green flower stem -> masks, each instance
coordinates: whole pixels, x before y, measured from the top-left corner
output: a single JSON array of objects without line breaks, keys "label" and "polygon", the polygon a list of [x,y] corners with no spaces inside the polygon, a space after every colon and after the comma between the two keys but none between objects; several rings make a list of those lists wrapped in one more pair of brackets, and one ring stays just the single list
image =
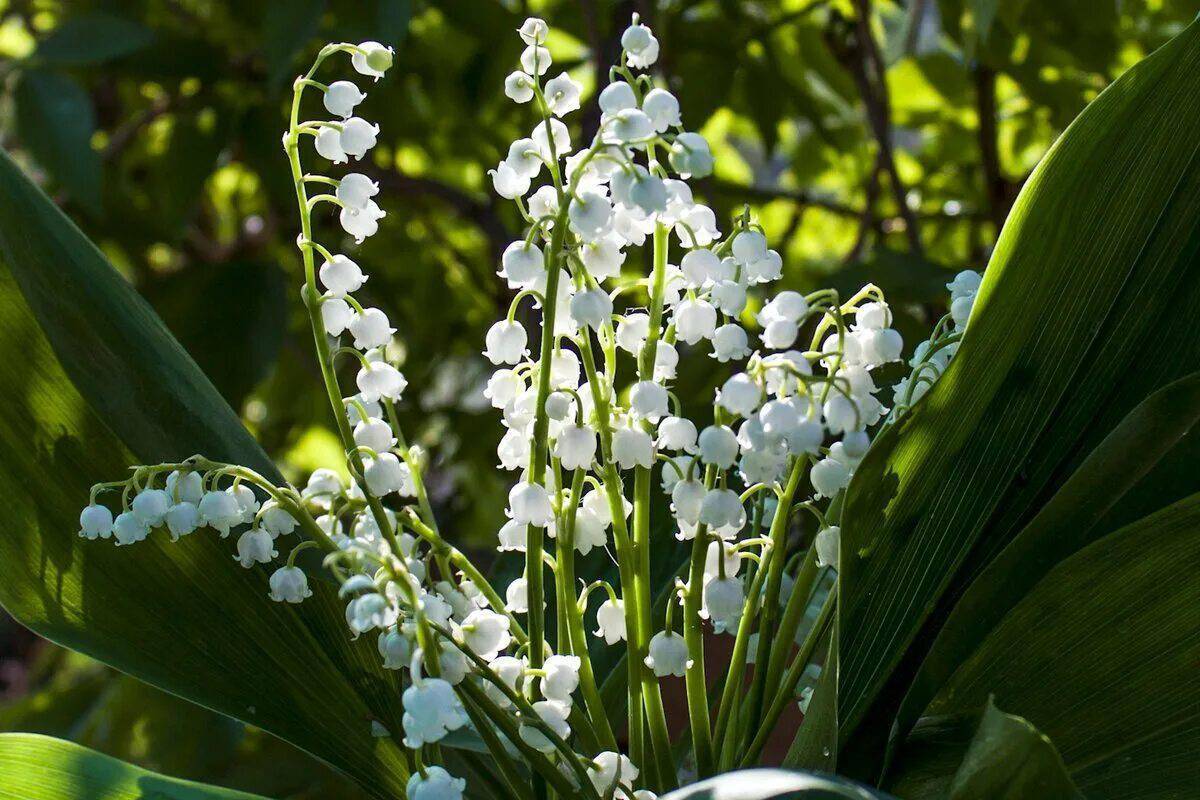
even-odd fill
[{"label": "green flower stem", "polygon": [[772,542],[772,551],[760,617],[758,646],[755,661],[756,667],[749,697],[748,719],[752,725],[759,715],[775,629],[779,613],[779,600],[783,571],[786,559],[788,524],[793,500],[808,463],[807,458],[794,458],[787,484],[778,498],[769,534]]},{"label": "green flower stem", "polygon": [[[566,639],[571,653],[580,659],[580,690],[599,743],[604,750],[614,751],[618,750],[615,736],[596,683],[587,644],[582,611],[574,596],[575,574],[574,558],[576,514],[586,475],[586,470],[576,469],[573,476],[567,513],[564,518],[565,524],[558,540],[558,559],[559,573],[556,580],[558,592],[558,603],[564,614]],[[563,645],[560,638],[560,650]]]},{"label": "green flower stem", "polygon": [[811,630],[807,635],[762,720],[755,736],[742,757],[739,766],[743,768],[750,766],[760,755],[779,718],[793,697],[795,688],[811,659],[814,649],[824,634],[831,619],[833,610],[836,606],[837,590],[830,591]]},{"label": "green flower stem", "polygon": [[[626,588],[626,602],[635,601],[637,626],[630,630],[630,664],[639,672],[648,727],[659,779],[658,788],[664,790],[673,789],[677,784],[659,684],[652,671],[644,664],[653,627],[650,591],[650,517],[651,469],[638,467],[635,471],[633,526],[633,552],[634,580],[631,594]],[[653,381],[659,333],[662,323],[669,231],[658,221],[653,234],[653,269],[651,281],[649,334],[639,356],[639,378],[644,381]]]},{"label": "green flower stem", "polygon": [[[624,597],[627,637],[632,638],[639,625],[637,611],[636,594],[630,592],[634,584],[634,566],[632,562],[632,547],[626,522],[620,478],[611,455],[612,434],[609,398],[596,370],[594,354],[589,334],[585,331],[580,340],[583,366],[593,395],[600,436],[602,461],[601,480],[612,520],[612,532],[621,583],[628,596]],[[644,735],[641,666],[630,642],[627,658],[627,730],[628,750],[632,758],[644,760]]]},{"label": "green flower stem", "polygon": [[[700,615],[708,544],[707,525],[699,524],[693,542],[689,566],[687,589],[684,600],[683,630],[689,661],[685,674],[685,681],[690,730],[698,777],[702,779],[714,775],[714,756],[705,663],[703,620]],[[717,479],[717,468],[710,465],[705,469],[704,484],[707,489],[712,489]]]},{"label": "green flower stem", "polygon": [[819,574],[815,545],[810,545],[799,570],[776,634],[774,634],[775,646],[771,648],[770,658],[766,670],[766,679],[763,691],[763,698],[773,697],[778,690],[788,654],[792,651],[790,644],[794,639],[801,623]]},{"label": "green flower stem", "polygon": [[[551,390],[552,359],[554,347],[558,289],[562,269],[558,259],[563,247],[568,222],[567,217],[568,202],[564,200],[553,230],[550,247],[546,250],[545,259],[547,272],[546,301],[543,305],[543,314],[535,417],[531,449],[529,482],[544,485],[546,481],[546,464],[549,447],[548,437],[549,419],[545,405]],[[528,591],[528,620],[530,643],[530,667],[541,668],[545,654],[543,566],[542,562],[544,530],[531,525],[527,527],[526,576]]]},{"label": "green flower stem", "polygon": [[[284,147],[291,169],[301,223],[300,247],[305,275],[302,297],[308,314],[320,370],[335,420],[337,432],[356,476],[363,475],[363,463],[356,447],[342,395],[333,367],[329,343],[321,316],[321,301],[316,286],[314,247],[303,243],[312,241],[311,209],[299,153],[299,112],[306,81],[310,80],[325,58],[337,51],[353,52],[353,45],[328,45],[321,50],[307,74],[295,84],[288,131],[284,139]],[[414,612],[419,642],[424,652],[426,668],[431,675],[438,675],[440,670],[435,643],[413,588],[406,573],[398,582]],[[362,492],[374,519],[395,553],[400,552],[393,529],[382,504],[361,480]],[[396,562],[405,574],[408,570],[397,557]]]}]

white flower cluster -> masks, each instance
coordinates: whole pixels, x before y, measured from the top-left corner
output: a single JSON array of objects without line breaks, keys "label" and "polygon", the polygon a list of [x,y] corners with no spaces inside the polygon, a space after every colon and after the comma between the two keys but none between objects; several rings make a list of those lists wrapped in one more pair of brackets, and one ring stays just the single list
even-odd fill
[{"label": "white flower cluster", "polygon": [[[353,114],[366,95],[350,80],[323,85],[312,78],[325,57],[345,51],[357,73],[378,79],[391,64],[391,51],[377,43],[328,45],[307,75],[297,80],[290,129],[284,140],[298,188],[306,278],[304,294],[345,451],[350,481],[331,469],[316,470],[301,490],[274,486],[251,470],[202,458],[136,468],[130,480],[98,485],[80,518],[81,536],[133,544],[161,526],[175,539],[207,526],[224,538],[239,527],[235,558],[246,568],[275,561],[279,536],[304,536],[268,580],[272,600],[297,604],[313,593],[295,556],[308,546],[325,550],[324,565],[337,579],[351,636],[374,635],[383,668],[403,672],[403,741],[417,764],[406,791],[415,800],[460,800],[466,782],[421,761],[422,749],[485,716],[508,751],[514,748],[562,794],[652,800],[641,766],[619,753],[592,675],[582,618],[593,589],[607,595],[595,610],[594,637],[629,648],[631,685],[643,690],[657,678],[692,676],[703,652],[671,623],[680,606],[693,631],[707,619],[715,632],[746,636],[763,597],[759,641],[770,603],[784,605],[793,580],[781,564],[789,515],[798,504],[813,511],[821,522],[814,544],[816,564],[837,569],[839,527],[815,506],[842,493],[870,446],[870,429],[912,405],[944,369],[962,334],[981,277],[964,271],[951,284],[951,313],[912,357],[913,373],[896,387],[892,411],[879,402],[873,369],[900,359],[903,344],[882,291],[871,285],[845,300],[832,291],[762,293],[782,275],[782,259],[746,211],[723,234],[713,210],[695,199],[687,180],[711,173],[713,157],[703,136],[683,129],[678,100],[643,71],[659,58],[658,39],[636,17],[621,37],[623,56],[598,96],[600,127],[587,147],[574,149],[566,118],[580,107],[582,86],[565,72],[543,81],[552,66],[545,22],[532,17],[520,28],[522,68],[506,78],[503,91],[517,104],[533,103],[540,120],[489,173],[496,193],[516,203],[527,230],[503,252],[499,274],[516,294],[507,315],[486,334],[484,355],[496,368],[485,389],[506,430],[496,450],[501,468],[516,473],[497,549],[525,554],[526,572],[498,593],[465,556],[442,539],[423,487],[424,453],[405,442],[395,410],[408,382],[385,354],[395,331],[384,312],[354,299],[368,278],[355,262],[312,241],[311,211],[322,202],[339,206],[341,227],[360,242],[379,228],[378,184],[359,172],[335,178],[302,172],[297,144],[312,135],[317,153],[336,164],[363,157],[376,143],[378,127]],[[635,582],[649,580],[648,527],[652,499],[695,550],[689,579],[680,582],[659,628]],[[705,354],[719,363],[738,363],[703,413],[689,416],[672,390],[681,356]],[[623,585],[594,581],[575,600],[574,558],[597,548],[615,551]],[[553,574],[567,639],[552,648],[545,639],[544,564]],[[601,749],[581,756],[572,749],[572,715],[580,698]],[[805,625],[815,627],[832,588],[829,583],[805,588]],[[332,362],[342,355],[358,360],[357,393],[344,398]],[[299,121],[304,89],[318,89],[333,120]],[[541,311],[536,348],[518,313],[523,302]],[[119,488],[123,511],[115,518],[97,494]],[[667,755],[661,740],[631,752]],[[329,194],[306,195],[310,184],[333,187]],[[743,569],[751,561],[760,567],[748,586]],[[649,477],[662,464],[658,491]]]}]

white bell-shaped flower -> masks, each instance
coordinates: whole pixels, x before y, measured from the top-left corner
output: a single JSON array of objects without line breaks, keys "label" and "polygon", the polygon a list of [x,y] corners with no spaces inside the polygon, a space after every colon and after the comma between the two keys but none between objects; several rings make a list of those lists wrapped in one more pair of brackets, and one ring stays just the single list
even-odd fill
[{"label": "white bell-shaped flower", "polygon": [[363,398],[371,403],[386,397],[394,401],[399,401],[408,382],[401,373],[389,364],[385,362],[375,362],[368,367],[364,365],[356,375],[356,383]]},{"label": "white bell-shaped flower", "polygon": [[657,347],[653,375],[655,381],[670,381],[676,377],[679,354],[674,345],[668,342],[660,341]]},{"label": "white bell-shaped flower", "polygon": [[545,21],[536,17],[530,17],[526,19],[518,30],[519,36],[526,45],[534,45],[543,44],[546,40],[549,28]]},{"label": "white bell-shaped flower", "polygon": [[598,98],[598,104],[603,114],[611,116],[622,110],[637,107],[637,98],[631,86],[623,81],[616,81],[603,88]]},{"label": "white bell-shaped flower", "polygon": [[354,108],[366,98],[366,94],[362,92],[355,83],[345,80],[340,80],[330,84],[323,95],[323,104],[329,113],[342,118],[348,118],[353,115]]},{"label": "white bell-shaped flower", "polygon": [[792,347],[799,335],[799,326],[790,320],[782,319],[774,319],[766,325],[761,336],[763,347],[769,350],[782,350]]},{"label": "white bell-shaped flower", "polygon": [[547,82],[543,91],[548,108],[553,115],[561,117],[580,108],[580,97],[582,86],[564,72]]},{"label": "white bell-shaped flower", "polygon": [[566,470],[585,469],[589,468],[594,460],[597,446],[596,433],[589,428],[572,425],[564,426],[559,432],[554,445],[554,455],[561,460],[562,466]]},{"label": "white bell-shaped flower", "polygon": [[546,488],[540,484],[523,481],[517,484],[509,492],[509,509],[513,520],[519,524],[546,527],[553,519],[554,513],[550,498]]},{"label": "white bell-shaped flower", "polygon": [[669,161],[673,169],[682,176],[689,177],[702,178],[712,173],[714,160],[707,141],[700,134],[692,132],[685,132],[677,135],[671,145],[669,153]]},{"label": "white bell-shaped flower", "polygon": [[571,655],[554,655],[545,659],[542,668],[545,674],[541,681],[541,689],[543,696],[547,699],[569,704],[571,700],[571,696],[579,685],[579,670],[582,662],[579,657]]},{"label": "white bell-shaped flower", "polygon": [[744,329],[736,323],[731,322],[718,327],[714,332],[712,337],[714,358],[723,363],[744,358],[750,354],[748,336]]},{"label": "white bell-shaped flower", "polygon": [[505,609],[513,613],[528,613],[528,584],[526,578],[522,577],[512,581],[506,589],[506,600]]},{"label": "white bell-shaped flower", "polygon": [[[673,512],[679,519],[692,525],[697,524],[700,520],[702,509],[702,505],[706,497],[706,490],[703,483],[693,478],[689,480],[681,480],[676,483],[671,492]],[[719,517],[719,523],[724,524],[727,520],[728,515],[722,511]]]},{"label": "white bell-shaped flower", "polygon": [[837,434],[858,430],[864,426],[865,421],[862,417],[862,413],[855,400],[839,393],[831,392],[822,409],[825,424],[832,433]]},{"label": "white bell-shaped flower", "polygon": [[406,786],[405,794],[408,800],[462,800],[466,786],[466,780],[454,777],[443,768],[435,765],[428,765],[421,771],[413,772]]},{"label": "white bell-shaped flower", "polygon": [[508,245],[501,257],[501,274],[512,289],[529,288],[540,277],[545,275],[544,254],[536,244],[527,244],[521,239]]},{"label": "white bell-shaped flower", "polygon": [[674,310],[674,317],[677,335],[680,340],[688,344],[694,344],[702,339],[711,338],[716,328],[717,318],[717,311],[708,301],[701,299],[687,299],[678,304]]},{"label": "white bell-shaped flower", "polygon": [[372,419],[359,422],[355,427],[353,433],[355,444],[379,452],[387,451],[395,445],[396,441],[389,423],[381,419]]},{"label": "white bell-shaped flower", "polygon": [[679,125],[681,121],[679,101],[667,90],[660,88],[653,88],[643,99],[642,109],[650,119],[656,132],[663,133],[670,127]]},{"label": "white bell-shaped flower", "polygon": [[340,131],[332,127],[320,127],[314,139],[314,145],[318,154],[335,164],[347,163],[348,158],[347,154],[342,147]]},{"label": "white bell-shaped flower", "polygon": [[235,558],[243,567],[248,568],[257,563],[268,563],[278,555],[273,545],[273,540],[269,532],[260,528],[254,528],[244,532],[237,540],[236,548],[238,554]]},{"label": "white bell-shaped flower", "polygon": [[666,388],[661,384],[654,381],[637,381],[630,390],[630,410],[635,416],[655,422],[669,413],[669,395]]},{"label": "white bell-shaped flower", "polygon": [[544,405],[547,416],[552,420],[560,422],[567,420],[572,414],[574,403],[573,397],[565,392],[556,391],[549,394]]},{"label": "white bell-shaped flower", "polygon": [[194,504],[198,504],[204,493],[202,474],[193,470],[184,472],[176,470],[168,474],[166,481],[166,491],[173,502],[188,502]]},{"label": "white bell-shaped flower", "polygon": [[610,321],[613,309],[613,304],[607,293],[600,289],[590,289],[577,292],[571,299],[569,308],[571,316],[579,326],[599,330],[606,322]]},{"label": "white bell-shaped flower", "polygon": [[485,661],[492,661],[501,652],[508,647],[511,640],[509,629],[509,617],[487,609],[477,609],[470,612],[459,625],[458,632],[463,644]]},{"label": "white bell-shaped flower", "polygon": [[857,464],[865,455],[870,445],[870,436],[864,431],[857,431],[844,434],[841,444],[847,457],[853,464]]},{"label": "white bell-shaped flower", "polygon": [[621,143],[634,143],[650,138],[654,132],[654,126],[648,115],[638,108],[627,108],[619,111],[612,115],[608,129],[608,139]]},{"label": "white bell-shaped flower", "polygon": [[172,501],[166,491],[159,489],[146,489],[139,492],[134,498],[131,505],[132,512],[149,527],[153,528],[162,524]]},{"label": "white bell-shaped flower", "polygon": [[612,645],[617,642],[625,639],[627,634],[624,605],[624,601],[620,598],[614,602],[610,597],[604,601],[597,609],[597,628],[595,635],[602,636],[607,644]]},{"label": "white bell-shaped flower", "polygon": [[372,77],[377,81],[389,69],[393,61],[393,49],[374,41],[366,41],[359,44],[352,54],[351,60],[353,68],[360,74]]},{"label": "white bell-shaped flower", "polygon": [[322,283],[331,296],[342,297],[359,289],[366,282],[367,278],[358,265],[346,256],[338,254],[322,265],[319,272],[319,276]]},{"label": "white bell-shaped flower", "polygon": [[130,545],[144,540],[149,535],[149,526],[131,510],[118,515],[113,524],[113,534],[118,546]]},{"label": "white bell-shaped flower", "polygon": [[616,752],[605,751],[597,754],[592,762],[593,767],[588,770],[588,775],[597,793],[602,797],[623,797],[627,796],[639,774],[639,770],[627,756]]},{"label": "white bell-shaped flower", "polygon": [[359,210],[343,207],[339,213],[339,225],[360,244],[378,231],[378,221],[387,215],[372,199],[364,208]]},{"label": "white bell-shaped flower", "polygon": [[424,678],[413,682],[403,693],[402,700],[404,709],[403,722],[405,732],[404,743],[407,748],[414,749],[439,741],[448,733],[468,724],[469,719],[450,683],[439,678]]},{"label": "white bell-shaped flower", "polygon": [[698,440],[699,454],[702,462],[709,465],[714,465],[721,469],[731,468],[737,457],[738,451],[738,443],[735,434],[728,426],[720,425],[707,426],[700,434]]},{"label": "white bell-shaped flower", "polygon": [[622,47],[626,53],[629,65],[636,69],[644,69],[652,65],[657,61],[659,53],[659,42],[648,27],[637,22],[636,20],[623,33],[621,39]]},{"label": "white bell-shaped flower", "polygon": [[604,233],[612,217],[612,207],[607,198],[595,191],[584,191],[570,206],[568,213],[571,229],[581,237],[588,241],[594,240]]},{"label": "white bell-shaped flower", "polygon": [[235,499],[241,513],[241,522],[246,523],[253,522],[260,508],[260,504],[256,495],[250,487],[243,483],[237,483],[228,490]]},{"label": "white bell-shaped flower", "polygon": [[272,498],[263,504],[260,514],[261,526],[274,538],[283,535],[290,535],[298,525],[298,521],[285,508],[281,507],[277,501]]},{"label": "white bell-shaped flower", "polygon": [[99,538],[107,539],[112,535],[114,521],[112,513],[107,507],[99,504],[92,504],[82,509],[79,520],[80,527],[79,536],[91,540]]},{"label": "white bell-shaped flower", "polygon": [[645,665],[652,670],[657,677],[675,676],[680,677],[684,676],[688,667],[692,665],[692,661],[688,656],[687,646],[683,636],[669,630],[656,633],[651,639],[648,645],[648,654],[644,660]]},{"label": "white bell-shaped flower", "polygon": [[501,161],[496,168],[488,172],[492,179],[494,189],[498,195],[506,199],[514,199],[524,196],[529,190],[531,183],[531,178],[523,174],[506,161]]},{"label": "white bell-shaped flower", "polygon": [[612,455],[613,459],[621,469],[631,469],[638,466],[648,468],[653,466],[654,456],[653,438],[647,432],[639,428],[623,426],[614,431],[612,437]]},{"label": "white bell-shaped flower", "polygon": [[618,323],[615,335],[617,346],[634,355],[638,355],[649,333],[649,315],[642,313],[626,314]]},{"label": "white bell-shaped flower", "polygon": [[741,617],[744,605],[744,591],[741,579],[737,577],[728,577],[724,579],[715,576],[706,582],[702,593],[703,603],[701,614],[711,620],[717,633],[735,632]]},{"label": "white bell-shaped flower", "polygon": [[551,55],[548,49],[539,45],[529,45],[523,51],[520,57],[521,68],[528,74],[540,76],[545,75],[552,63]]},{"label": "white bell-shaped flower", "polygon": [[502,320],[493,324],[489,329],[485,338],[486,347],[484,354],[494,365],[505,364],[516,365],[527,353],[527,335],[524,327],[515,321]]},{"label": "white bell-shaped flower", "polygon": [[830,526],[820,530],[815,538],[815,543],[818,566],[828,566],[835,569],[839,569],[840,535],[840,526]]},{"label": "white bell-shaped flower", "polygon": [[730,317],[736,317],[741,314],[747,303],[747,290],[744,284],[731,280],[721,280],[713,287],[710,295],[711,301],[719,311]]},{"label": "white bell-shaped flower", "polygon": [[285,566],[275,571],[269,579],[270,592],[269,596],[273,601],[297,604],[312,595],[305,573],[298,567],[289,567]]},{"label": "white bell-shaped flower", "polygon": [[[542,156],[548,161],[567,156],[571,151],[571,140],[569,130],[565,124],[557,119],[551,118],[548,122],[540,123],[533,129],[530,135]],[[553,186],[546,186],[539,190],[553,204],[537,210],[531,197],[530,206],[530,212],[535,218],[557,212],[557,193]],[[551,141],[553,145],[553,154],[551,150]],[[549,135],[546,131],[549,126]]]},{"label": "white bell-shaped flower", "polygon": [[832,497],[849,484],[850,474],[846,466],[833,458],[825,458],[814,464],[810,471],[810,480],[817,497]]},{"label": "white bell-shaped flower", "polygon": [[340,336],[357,314],[350,305],[342,299],[334,298],[321,302],[321,312],[323,324],[326,333],[331,336]]},{"label": "white bell-shaped flower", "polygon": [[406,481],[410,478],[408,471],[396,455],[389,452],[379,453],[378,458],[366,459],[367,463],[364,470],[364,476],[367,486],[371,493],[377,497],[382,497],[394,492],[400,492],[405,486]]},{"label": "white bell-shaped flower", "polygon": [[174,541],[195,531],[202,522],[197,505],[191,502],[183,501],[170,506],[165,516],[165,522],[172,539]]},{"label": "white bell-shaped flower", "polygon": [[668,416],[663,418],[658,427],[658,437],[656,441],[657,446],[663,449],[675,451],[683,451],[691,453],[696,451],[698,434],[695,424],[690,420],[682,417]]},{"label": "white bell-shaped flower", "polygon": [[375,146],[380,128],[378,124],[372,124],[360,117],[351,117],[342,123],[342,130],[338,139],[343,152],[357,160]]},{"label": "white bell-shaped flower", "polygon": [[736,526],[740,527],[739,523],[743,523],[745,518],[745,511],[738,494],[734,490],[719,488],[715,488],[706,492],[702,500],[699,515],[699,522],[707,525],[712,529],[724,528]]},{"label": "white bell-shaped flower", "polygon": [[521,71],[515,71],[506,76],[504,84],[505,95],[515,102],[521,104],[528,102],[534,97],[534,83],[532,78],[527,74]]},{"label": "white bell-shaped flower", "polygon": [[199,504],[198,509],[202,518],[206,524],[219,532],[223,538],[229,534],[230,528],[242,522],[242,511],[235,496],[227,491],[213,490],[205,493]]},{"label": "white bell-shaped flower", "polygon": [[703,248],[697,248],[686,253],[679,264],[688,287],[694,289],[700,289],[716,280],[716,276],[721,268],[721,260],[713,251]]},{"label": "white bell-shaped flower", "polygon": [[362,173],[348,173],[341,178],[335,191],[337,199],[342,202],[343,206],[358,211],[365,209],[372,198],[379,194],[379,184]]}]

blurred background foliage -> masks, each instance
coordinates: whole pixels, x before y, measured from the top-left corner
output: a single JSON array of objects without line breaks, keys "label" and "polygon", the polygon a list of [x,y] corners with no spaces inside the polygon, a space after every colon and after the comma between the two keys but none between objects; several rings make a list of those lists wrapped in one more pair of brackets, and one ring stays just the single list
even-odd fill
[{"label": "blurred background foliage", "polygon": [[[911,346],[943,308],[946,280],[963,267],[981,269],[1021,184],[1061,131],[1107,84],[1190,22],[1199,8],[1194,0],[303,0],[0,0],[0,138],[151,303],[292,480],[340,460],[298,295],[294,198],[280,144],[292,79],[325,41],[376,39],[396,48],[395,68],[370,93],[361,113],[383,125],[380,143],[362,169],[380,180],[387,218],[378,235],[356,250],[327,218],[317,238],[344,245],[372,276],[361,295],[393,318],[411,386],[404,424],[434,457],[429,486],[443,524],[463,544],[486,547],[498,526],[509,477],[493,468],[500,427],[480,392],[489,370],[479,354],[484,332],[511,298],[494,274],[499,253],[518,232],[518,215],[491,194],[486,172],[531,125],[528,109],[508,102],[500,89],[521,48],[513,31],[529,13],[551,22],[551,54],[592,93],[618,52],[618,37],[634,11],[649,21],[663,45],[657,76],[681,98],[685,123],[712,143],[718,170],[697,188],[724,221],[748,203],[784,257],[786,288],[856,288],[868,279],[884,286]],[[353,790],[285,745],[33,639],[0,622],[0,730],[34,730],[70,738],[151,768],[277,796],[354,796]],[[718,375],[696,363],[680,379],[680,395],[703,400]],[[576,119],[575,140],[591,138],[598,116],[586,110]],[[288,765],[267,785],[255,759]]]}]

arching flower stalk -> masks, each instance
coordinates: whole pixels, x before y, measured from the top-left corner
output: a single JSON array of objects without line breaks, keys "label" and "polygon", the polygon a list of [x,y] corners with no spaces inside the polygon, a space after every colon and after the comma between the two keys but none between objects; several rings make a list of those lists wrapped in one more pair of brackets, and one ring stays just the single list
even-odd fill
[{"label": "arching flower stalk", "polygon": [[[895,386],[892,410],[880,403],[872,369],[901,358],[903,344],[882,291],[871,284],[846,299],[834,291],[765,293],[782,274],[782,259],[746,209],[724,228],[687,183],[712,172],[713,158],[704,137],[683,127],[678,100],[645,72],[658,60],[659,41],[636,17],[621,38],[622,53],[598,99],[601,125],[590,143],[576,148],[566,119],[579,108],[583,88],[565,72],[552,77],[545,22],[531,18],[521,28],[520,68],[505,79],[505,95],[532,108],[529,135],[512,142],[490,175],[494,191],[517,204],[526,232],[503,251],[499,274],[515,294],[508,313],[487,332],[483,354],[496,367],[485,394],[502,416],[498,466],[515,474],[497,550],[523,554],[524,574],[500,591],[442,534],[424,486],[425,453],[409,445],[396,415],[408,382],[388,356],[394,329],[385,313],[354,298],[369,278],[354,260],[314,240],[313,213],[333,210],[346,234],[361,243],[387,216],[377,203],[379,185],[364,174],[309,172],[301,166],[306,144],[334,166],[360,160],[375,145],[379,127],[354,114],[366,96],[353,81],[319,82],[318,71],[334,55],[347,54],[356,73],[379,80],[391,65],[392,51],[375,42],[327,45],[296,85],[284,147],[296,186],[305,309],[351,481],[326,468],[315,471],[302,489],[274,485],[252,470],[195,456],[180,462],[136,467],[128,480],[98,484],[80,518],[81,536],[131,545],[162,529],[174,540],[205,528],[232,538],[241,566],[276,565],[263,590],[274,602],[301,603],[312,593],[296,554],[317,547],[345,602],[349,636],[373,634],[383,667],[403,673],[403,731],[388,732],[411,750],[410,798],[459,799],[466,783],[428,760],[433,746],[458,729],[473,728],[492,752],[499,779],[519,798],[532,797],[524,773],[566,796],[646,799],[688,780],[754,762],[787,704],[806,701],[820,668],[812,659],[833,612],[841,500],[877,429],[913,405],[943,371],[967,321],[980,276],[964,271],[951,284],[951,312],[912,356],[912,373]],[[662,522],[693,545],[661,616],[654,614],[652,525]],[[687,409],[671,389],[683,356],[734,365],[708,408]],[[626,705],[619,715],[604,700],[589,654],[589,631],[607,645],[626,648]],[[690,745],[683,766],[675,762],[659,682],[677,677],[686,682]],[[706,628],[735,637],[724,688],[711,699],[704,652]],[[595,548],[608,549],[619,567],[616,586],[578,573],[574,558]],[[340,356],[356,362],[355,392],[340,385],[333,364]],[[330,118],[302,120],[306,93],[319,94]],[[813,535],[796,537],[796,511],[816,519]],[[532,330],[517,320],[523,305],[537,312]],[[545,618],[550,592],[559,614]]]}]

